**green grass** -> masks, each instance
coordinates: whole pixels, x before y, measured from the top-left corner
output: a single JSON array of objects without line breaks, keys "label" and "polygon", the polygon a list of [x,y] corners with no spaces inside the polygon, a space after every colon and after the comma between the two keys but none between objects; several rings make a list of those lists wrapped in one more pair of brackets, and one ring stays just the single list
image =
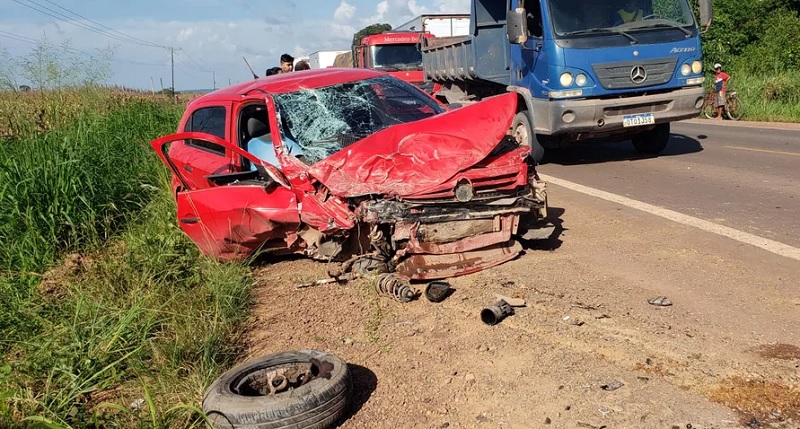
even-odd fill
[{"label": "green grass", "polygon": [[[174,131],[179,112],[174,106],[135,100],[103,114],[83,111],[73,123],[40,135],[32,134],[1,143],[0,166],[0,272],[0,402],[0,427],[23,425],[23,419],[33,418],[67,427],[186,427],[203,423],[197,412],[204,388],[239,356],[238,328],[247,315],[251,278],[246,266],[216,263],[202,256],[176,225],[168,175],[147,143],[150,139]],[[128,404],[144,403],[134,410]]]},{"label": "green grass", "polygon": [[[755,74],[744,71],[734,71],[729,73],[732,77],[730,89],[736,90],[744,110],[743,120],[777,122],[800,122],[800,81],[795,77],[800,75],[800,71],[790,72],[777,72],[766,75]],[[713,74],[706,79],[708,89],[713,83]]]}]

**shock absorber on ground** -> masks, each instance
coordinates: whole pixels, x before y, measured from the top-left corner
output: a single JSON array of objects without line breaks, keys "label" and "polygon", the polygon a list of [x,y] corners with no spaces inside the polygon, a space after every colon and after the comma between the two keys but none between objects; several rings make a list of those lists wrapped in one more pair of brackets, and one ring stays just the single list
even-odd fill
[{"label": "shock absorber on ground", "polygon": [[411,287],[409,283],[398,275],[393,273],[385,273],[377,277],[376,282],[376,290],[380,296],[381,295],[389,296],[401,302],[408,302],[415,298],[416,292]]}]

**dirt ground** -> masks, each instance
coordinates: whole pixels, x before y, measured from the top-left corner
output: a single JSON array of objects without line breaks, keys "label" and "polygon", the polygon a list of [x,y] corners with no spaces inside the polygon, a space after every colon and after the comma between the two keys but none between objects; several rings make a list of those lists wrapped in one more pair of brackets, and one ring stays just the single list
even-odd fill
[{"label": "dirt ground", "polygon": [[[350,363],[355,387],[353,408],[341,428],[720,428],[757,427],[800,428],[800,268],[796,262],[711,234],[552,186],[550,199],[559,203],[551,212],[562,225],[558,238],[530,247],[519,259],[474,275],[449,279],[456,292],[437,305],[422,298],[406,304],[376,295],[368,279],[298,290],[296,284],[326,277],[326,265],[303,259],[282,259],[257,268],[256,303],[248,333],[249,357],[293,349],[319,349],[337,354]],[[479,311],[494,300],[496,294],[524,298],[528,305],[494,327],[481,323]],[[648,299],[667,295],[674,305],[661,308],[648,304]]]}]

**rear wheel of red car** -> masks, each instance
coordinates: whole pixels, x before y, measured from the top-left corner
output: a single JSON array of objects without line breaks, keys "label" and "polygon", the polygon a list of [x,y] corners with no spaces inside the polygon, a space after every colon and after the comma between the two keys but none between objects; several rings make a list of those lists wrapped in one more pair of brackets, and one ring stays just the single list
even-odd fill
[{"label": "rear wheel of red car", "polygon": [[512,125],[513,135],[517,142],[521,146],[527,146],[531,147],[532,156],[538,164],[543,160],[545,149],[536,139],[535,134],[528,117],[527,113],[523,111],[516,114]]},{"label": "rear wheel of red car", "polygon": [[[302,350],[273,354],[238,365],[221,375],[208,389],[203,401],[203,409],[215,428],[236,429],[244,428],[273,429],[324,429],[330,427],[340,419],[347,410],[352,392],[352,384],[347,364],[335,355],[313,350]],[[310,381],[302,383],[303,375],[311,373]],[[270,393],[270,386],[278,392]]]}]

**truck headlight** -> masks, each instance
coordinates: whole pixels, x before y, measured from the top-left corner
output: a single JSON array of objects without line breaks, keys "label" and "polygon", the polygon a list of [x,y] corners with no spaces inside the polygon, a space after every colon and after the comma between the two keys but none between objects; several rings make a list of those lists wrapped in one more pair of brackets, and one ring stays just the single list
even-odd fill
[{"label": "truck headlight", "polygon": [[575,78],[575,82],[577,86],[582,86],[586,84],[587,83],[587,79],[586,75],[581,73],[582,74],[578,74]]},{"label": "truck headlight", "polygon": [[693,73],[697,74],[701,73],[702,69],[702,62],[698,60],[697,60],[692,63],[691,68]]},{"label": "truck headlight", "polygon": [[691,67],[689,64],[683,63],[680,69],[680,71],[681,75],[686,76],[687,76],[692,72]]},{"label": "truck headlight", "polygon": [[573,82],[573,78],[572,74],[568,72],[565,72],[560,75],[560,84],[564,87],[569,87]]}]

